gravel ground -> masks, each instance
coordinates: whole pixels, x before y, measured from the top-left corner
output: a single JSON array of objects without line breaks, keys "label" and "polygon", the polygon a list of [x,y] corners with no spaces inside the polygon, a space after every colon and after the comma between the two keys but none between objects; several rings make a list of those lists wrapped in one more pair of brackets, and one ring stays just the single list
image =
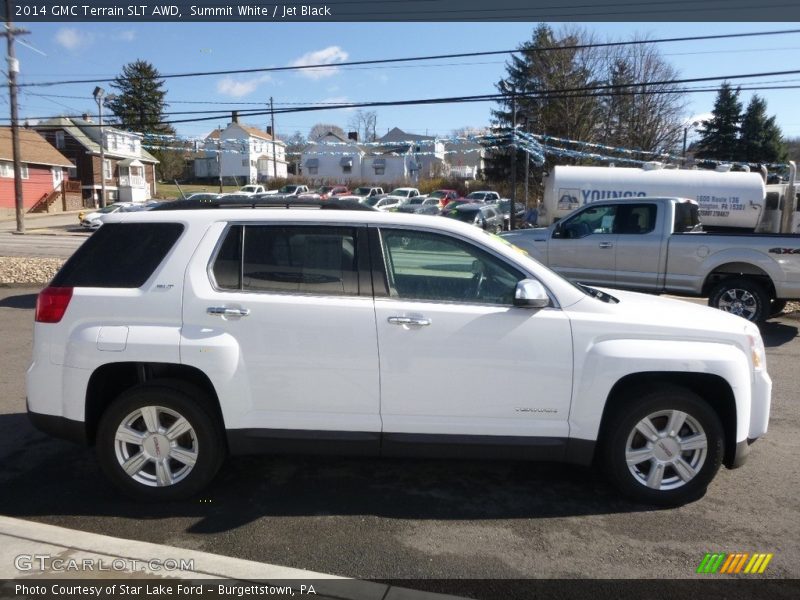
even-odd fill
[{"label": "gravel ground", "polygon": [[32,257],[0,257],[0,285],[19,284],[44,284],[49,282],[63,263],[64,259]]}]

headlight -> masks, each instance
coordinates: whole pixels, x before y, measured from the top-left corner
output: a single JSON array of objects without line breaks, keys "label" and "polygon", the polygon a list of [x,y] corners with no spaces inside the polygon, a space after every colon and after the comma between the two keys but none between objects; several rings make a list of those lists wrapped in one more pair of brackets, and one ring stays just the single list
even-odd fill
[{"label": "headlight", "polygon": [[746,328],[746,332],[749,342],[751,354],[751,358],[754,370],[759,371],[766,369],[766,356],[765,349],[762,338],[759,331],[754,326]]}]

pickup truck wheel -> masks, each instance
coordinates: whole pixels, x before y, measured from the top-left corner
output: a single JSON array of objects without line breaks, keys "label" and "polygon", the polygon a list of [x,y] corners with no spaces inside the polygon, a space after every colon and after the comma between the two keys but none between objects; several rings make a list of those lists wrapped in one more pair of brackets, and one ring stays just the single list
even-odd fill
[{"label": "pickup truck wheel", "polygon": [[787,300],[782,300],[772,299],[770,306],[770,312],[769,316],[772,317],[776,316],[782,313],[785,308],[787,304]]},{"label": "pickup truck wheel", "polygon": [[722,281],[713,288],[709,296],[709,306],[743,317],[749,321],[757,323],[766,320],[770,314],[770,300],[769,296],[761,285],[753,280],[741,278],[730,278]]},{"label": "pickup truck wheel", "polygon": [[621,492],[637,502],[664,506],[678,506],[700,498],[719,469],[723,457],[724,435],[719,417],[705,401],[688,389],[674,386],[667,386],[638,397],[613,415],[608,425],[604,454],[605,464],[611,478]]},{"label": "pickup truck wheel", "polygon": [[192,387],[182,389],[154,382],[137,386],[121,394],[104,413],[99,424],[96,442],[96,451],[101,468],[114,485],[128,495],[147,500],[172,500],[190,497],[208,484],[216,474],[224,457],[224,439],[216,420],[207,409],[201,391]]}]

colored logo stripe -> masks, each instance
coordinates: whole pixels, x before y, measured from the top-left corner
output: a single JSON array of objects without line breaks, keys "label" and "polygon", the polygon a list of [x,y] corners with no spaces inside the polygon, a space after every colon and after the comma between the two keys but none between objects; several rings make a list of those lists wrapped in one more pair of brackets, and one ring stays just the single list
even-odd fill
[{"label": "colored logo stripe", "polygon": [[765,571],[774,554],[770,553],[755,553],[753,554],[741,552],[735,553],[706,553],[696,571],[697,573],[712,574],[718,573],[723,574],[737,574],[741,573],[750,574],[761,574]]}]

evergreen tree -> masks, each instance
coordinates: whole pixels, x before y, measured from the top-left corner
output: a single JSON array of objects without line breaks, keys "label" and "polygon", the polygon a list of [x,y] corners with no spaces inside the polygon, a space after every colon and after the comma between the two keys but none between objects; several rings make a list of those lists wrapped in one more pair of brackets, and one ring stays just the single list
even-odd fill
[{"label": "evergreen tree", "polygon": [[703,121],[700,131],[701,137],[697,145],[696,157],[701,158],[709,158],[730,161],[741,160],[741,149],[739,141],[740,124],[742,119],[742,105],[739,99],[740,89],[734,90],[728,82],[724,82],[717,95],[712,113],[711,119]]},{"label": "evergreen tree", "polygon": [[163,124],[164,118],[164,110],[168,105],[165,101],[166,91],[158,70],[148,61],[137,60],[124,66],[121,75],[117,76],[111,84],[117,93],[107,101],[106,106],[114,113],[118,127],[139,133],[162,134],[173,134],[174,130],[171,126]]},{"label": "evergreen tree", "polygon": [[771,163],[785,161],[787,153],[780,129],[777,125],[775,116],[767,117],[767,105],[765,100],[757,95],[754,95],[749,103],[742,119],[740,139],[741,159],[748,162],[761,163]]}]

